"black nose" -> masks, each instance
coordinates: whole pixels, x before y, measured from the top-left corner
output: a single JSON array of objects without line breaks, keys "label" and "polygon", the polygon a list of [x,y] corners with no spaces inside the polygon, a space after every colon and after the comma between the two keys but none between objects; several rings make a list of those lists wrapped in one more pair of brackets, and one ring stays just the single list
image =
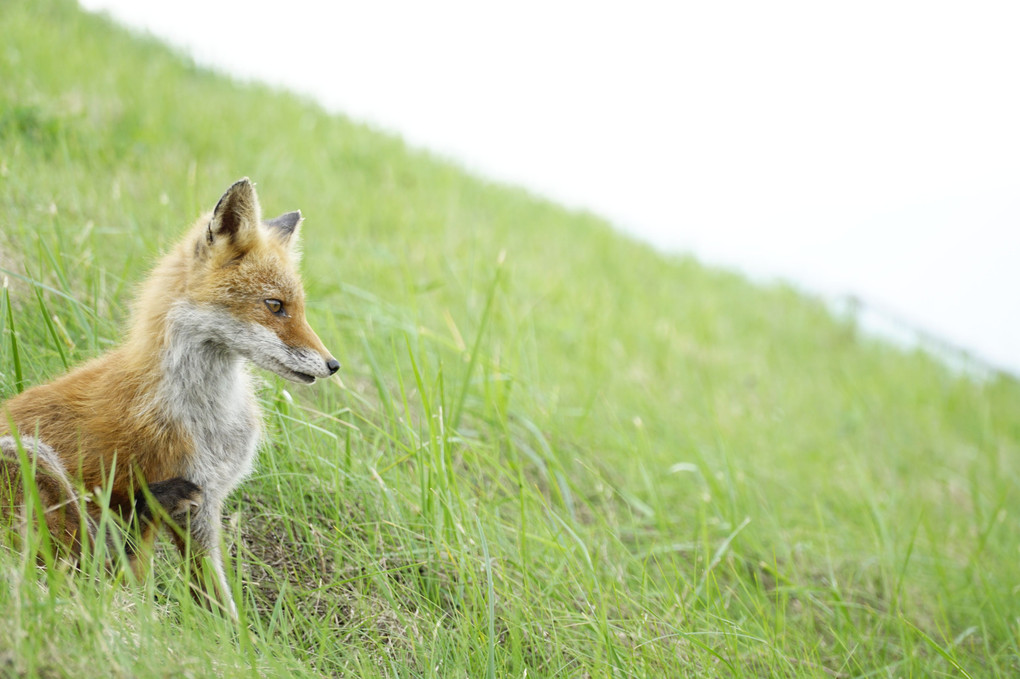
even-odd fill
[{"label": "black nose", "polygon": [[340,363],[334,358],[332,358],[327,361],[326,365],[329,370],[331,375],[336,373],[340,367]]}]

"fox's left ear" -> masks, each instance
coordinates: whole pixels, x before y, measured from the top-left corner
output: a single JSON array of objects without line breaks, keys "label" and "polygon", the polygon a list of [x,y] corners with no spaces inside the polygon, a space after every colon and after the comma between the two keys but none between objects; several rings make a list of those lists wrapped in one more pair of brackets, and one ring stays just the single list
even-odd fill
[{"label": "fox's left ear", "polygon": [[254,186],[249,179],[245,177],[231,185],[217,203],[207,228],[206,239],[209,246],[225,241],[243,254],[258,237],[257,231],[260,220],[260,208]]},{"label": "fox's left ear", "polygon": [[285,246],[292,245],[296,242],[297,231],[304,218],[299,210],[297,211],[289,212],[272,219],[263,221],[264,226],[268,229],[269,234]]}]

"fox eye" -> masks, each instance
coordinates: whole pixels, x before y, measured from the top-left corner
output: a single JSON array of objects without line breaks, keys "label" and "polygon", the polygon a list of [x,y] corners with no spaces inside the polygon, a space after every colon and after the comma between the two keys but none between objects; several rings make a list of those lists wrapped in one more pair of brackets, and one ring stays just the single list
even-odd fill
[{"label": "fox eye", "polygon": [[275,315],[281,316],[285,315],[283,304],[283,302],[277,299],[265,299],[264,302],[269,311]]}]

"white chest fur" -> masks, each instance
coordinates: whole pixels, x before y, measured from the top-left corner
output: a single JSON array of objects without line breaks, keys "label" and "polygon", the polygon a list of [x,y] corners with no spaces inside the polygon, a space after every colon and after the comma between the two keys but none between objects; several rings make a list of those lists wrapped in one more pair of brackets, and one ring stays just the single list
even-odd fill
[{"label": "white chest fur", "polygon": [[222,312],[182,305],[170,312],[170,341],[162,359],[163,374],[159,393],[162,409],[175,421],[181,424],[194,442],[195,450],[186,469],[179,470],[181,474],[202,488],[208,500],[220,501],[251,472],[261,432],[261,419],[251,379],[242,357],[225,342],[230,322]]}]

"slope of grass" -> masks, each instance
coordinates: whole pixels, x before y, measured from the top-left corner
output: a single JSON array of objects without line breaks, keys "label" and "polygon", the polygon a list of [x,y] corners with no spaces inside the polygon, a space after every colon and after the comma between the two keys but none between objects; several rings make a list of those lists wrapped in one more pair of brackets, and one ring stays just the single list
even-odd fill
[{"label": "slope of grass", "polygon": [[238,176],[256,179],[267,215],[299,207],[304,211],[304,267],[311,323],[344,365],[339,380],[305,389],[266,375],[267,440],[257,473],[234,496],[226,524],[244,623],[236,629],[191,604],[171,554],[144,585],[110,586],[103,577],[39,571],[26,557],[6,552],[0,600],[0,673],[55,676],[329,675],[415,677],[548,676],[1016,676],[1018,661],[1020,518],[1020,385],[1007,377],[975,384],[925,357],[861,338],[851,323],[831,319],[821,304],[782,287],[765,288],[629,241],[591,215],[571,213],[513,188],[493,185],[293,96],[207,73],[153,41],[131,35],[60,0],[0,2],[0,263],[10,285],[0,300],[0,399],[118,343],[134,287],[157,255]]}]

